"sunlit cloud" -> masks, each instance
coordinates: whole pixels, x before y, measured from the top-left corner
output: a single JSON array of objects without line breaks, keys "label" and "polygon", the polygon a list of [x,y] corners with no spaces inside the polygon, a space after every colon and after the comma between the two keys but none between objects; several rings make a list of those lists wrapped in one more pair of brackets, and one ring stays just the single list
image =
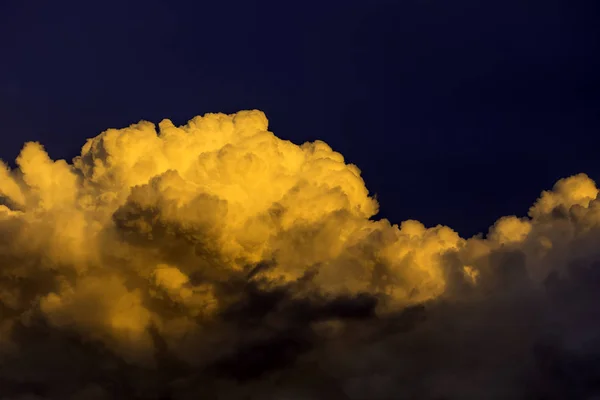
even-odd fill
[{"label": "sunlit cloud", "polygon": [[[391,398],[520,398],[526,387],[536,395],[556,384],[536,360],[549,326],[555,331],[548,347],[566,357],[600,349],[593,336],[600,332],[591,320],[596,293],[580,282],[596,280],[600,229],[600,204],[596,184],[584,173],[561,180],[534,203],[527,217],[501,217],[484,237],[462,238],[448,226],[427,227],[413,219],[396,225],[377,217],[378,204],[365,185],[359,169],[321,140],[298,145],[274,136],[262,111],[197,116],[179,128],[166,119],[157,125],[144,121],[123,129],[110,129],[87,141],[72,163],[52,160],[40,143],[26,143],[17,160],[17,168],[0,167],[0,385],[11,399],[27,394],[49,399],[180,398],[203,396],[229,398],[312,398],[386,399]],[[570,390],[569,381],[556,390]]]}]

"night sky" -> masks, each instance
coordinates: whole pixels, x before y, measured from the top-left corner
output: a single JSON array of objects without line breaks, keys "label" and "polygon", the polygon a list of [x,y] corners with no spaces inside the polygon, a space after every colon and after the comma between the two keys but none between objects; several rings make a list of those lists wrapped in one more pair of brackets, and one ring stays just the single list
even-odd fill
[{"label": "night sky", "polygon": [[120,128],[143,119],[157,123],[166,117],[181,125],[194,116],[208,112],[234,113],[242,109],[263,109],[275,134],[297,143],[321,138],[361,169],[369,190],[378,195],[382,216],[396,223],[412,217],[429,225],[446,224],[467,236],[483,231],[501,215],[524,215],[541,190],[550,188],[556,180],[581,171],[600,179],[600,168],[596,162],[600,133],[600,5],[594,1],[416,1],[305,1],[301,3],[233,1],[197,2],[161,1],[2,1],[0,7],[0,126],[3,136],[0,158],[12,163],[25,140],[41,141],[54,159],[76,157],[84,140],[110,127]]}]

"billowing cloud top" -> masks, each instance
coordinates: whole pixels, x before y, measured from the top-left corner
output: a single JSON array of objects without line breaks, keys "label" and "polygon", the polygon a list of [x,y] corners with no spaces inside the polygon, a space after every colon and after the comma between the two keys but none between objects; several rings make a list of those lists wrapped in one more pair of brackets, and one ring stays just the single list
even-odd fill
[{"label": "billowing cloud top", "polygon": [[26,143],[13,170],[0,166],[0,382],[8,398],[92,399],[125,398],[196,398],[200,393],[211,398],[300,398],[399,399],[532,398],[554,392],[574,397],[573,384],[588,389],[588,381],[573,383],[540,368],[540,347],[572,357],[598,350],[593,305],[600,222],[600,203],[595,183],[583,173],[560,181],[531,207],[528,218],[506,217],[497,220],[486,236],[464,239],[447,226],[427,228],[415,220],[397,225],[373,218],[378,208],[356,168],[321,140],[299,146],[272,135],[264,113],[254,110],[231,115],[208,114],[178,128],[165,119],[157,126],[145,121],[121,130],[110,129],[87,141],[73,163],[52,160],[39,143]]}]

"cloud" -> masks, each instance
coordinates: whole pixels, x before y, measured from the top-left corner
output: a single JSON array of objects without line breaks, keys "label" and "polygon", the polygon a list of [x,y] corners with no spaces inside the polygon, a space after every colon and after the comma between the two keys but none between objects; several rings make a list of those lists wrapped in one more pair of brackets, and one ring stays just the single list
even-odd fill
[{"label": "cloud", "polygon": [[427,227],[415,220],[396,225],[375,217],[379,205],[369,194],[359,170],[322,141],[297,145],[274,136],[263,113],[255,110],[230,115],[208,114],[178,128],[166,119],[157,125],[145,121],[123,129],[110,129],[87,141],[73,163],[52,160],[39,143],[26,143],[17,161],[18,169],[0,168],[0,394],[7,399],[168,399],[206,398],[315,399],[587,399],[599,394],[600,321],[597,309],[599,278],[600,201],[595,183],[583,173],[558,181],[552,190],[543,192],[526,217],[506,216],[494,223],[487,234],[465,239],[446,226]]}]

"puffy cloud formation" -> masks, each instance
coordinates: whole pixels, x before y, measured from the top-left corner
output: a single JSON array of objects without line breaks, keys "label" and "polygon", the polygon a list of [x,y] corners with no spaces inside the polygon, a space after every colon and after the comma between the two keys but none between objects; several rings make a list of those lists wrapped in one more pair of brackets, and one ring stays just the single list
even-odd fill
[{"label": "puffy cloud formation", "polygon": [[208,114],[178,128],[166,119],[157,126],[145,121],[121,130],[110,129],[87,142],[72,163],[52,160],[39,143],[26,143],[17,161],[18,169],[0,166],[0,396],[4,399],[242,399],[588,399],[600,394],[600,326],[598,312],[600,201],[595,183],[584,174],[562,179],[534,203],[525,219],[512,216],[499,219],[485,236],[464,239],[447,226],[427,227],[414,220],[398,225],[373,218],[379,208],[365,186],[358,169],[322,141],[297,145],[274,136],[262,111],[242,111],[234,115]]}]

